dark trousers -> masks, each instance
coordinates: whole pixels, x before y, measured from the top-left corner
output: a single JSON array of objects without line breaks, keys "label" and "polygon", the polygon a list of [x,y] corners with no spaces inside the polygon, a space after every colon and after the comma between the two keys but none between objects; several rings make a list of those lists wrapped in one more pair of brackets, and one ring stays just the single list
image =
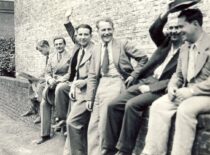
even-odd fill
[{"label": "dark trousers", "polygon": [[131,154],[134,147],[135,147],[136,139],[137,138],[140,127],[141,116],[142,112],[143,111],[149,106],[153,103],[152,102],[161,96],[161,93],[152,93],[150,92],[142,94],[139,90],[138,87],[145,84],[153,83],[158,80],[151,77],[147,79],[143,80],[137,85],[132,86],[114,100],[108,106],[107,120],[106,122],[104,135],[102,135],[102,149],[105,149],[114,150],[116,146],[118,150],[129,153]]},{"label": "dark trousers", "polygon": [[68,116],[67,121],[67,140],[69,140],[70,144],[68,147],[71,148],[71,155],[87,155],[87,131],[88,125],[90,118],[90,114],[91,114],[86,108],[86,101],[82,100],[83,99],[84,99],[86,92],[85,90],[81,95],[80,98],[80,100],[73,103],[71,111]]},{"label": "dark trousers", "polygon": [[58,118],[62,120],[66,120],[68,112],[68,109],[70,109],[69,104],[70,103],[69,100],[70,100],[69,96],[70,86],[69,87],[68,83],[60,83],[56,86],[55,93],[55,113],[57,114],[55,114]]}]

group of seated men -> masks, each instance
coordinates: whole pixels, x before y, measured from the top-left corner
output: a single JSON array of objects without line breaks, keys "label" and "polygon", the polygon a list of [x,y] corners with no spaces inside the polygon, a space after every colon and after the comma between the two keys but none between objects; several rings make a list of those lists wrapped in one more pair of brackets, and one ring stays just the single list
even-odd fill
[{"label": "group of seated men", "polygon": [[[91,41],[92,33],[92,28],[87,24],[81,24],[75,30],[70,21],[71,13],[67,18],[68,22],[65,25],[67,31],[74,43],[74,47],[71,56],[65,49],[66,42],[64,38],[60,37],[56,37],[53,41],[56,51],[50,55],[46,68],[45,77],[46,83],[43,91],[40,105],[41,123],[41,139],[37,140],[37,144],[41,144],[51,138],[51,119],[53,110],[56,118],[56,124],[52,126],[57,128],[65,124],[67,128],[67,136],[66,141],[67,149],[65,149],[64,154],[79,155],[131,155],[133,151],[141,124],[142,113],[151,105],[149,117],[148,130],[142,155],[166,155],[167,151],[167,145],[172,118],[176,112],[175,131],[171,155],[191,155],[191,152],[196,131],[197,118],[198,114],[210,112],[210,41],[210,37],[205,32],[202,27],[203,21],[203,15],[199,9],[187,9],[181,11],[177,18],[169,19],[170,9],[160,15],[152,25],[149,30],[150,35],[157,48],[149,59],[144,51],[143,51],[131,41],[125,40],[120,40],[113,37],[114,29],[114,25],[112,20],[108,18],[99,19],[96,23],[96,27],[100,40],[97,44]],[[167,22],[169,27],[167,34],[163,33],[163,29]],[[132,66],[131,59],[136,60],[136,66]]]}]

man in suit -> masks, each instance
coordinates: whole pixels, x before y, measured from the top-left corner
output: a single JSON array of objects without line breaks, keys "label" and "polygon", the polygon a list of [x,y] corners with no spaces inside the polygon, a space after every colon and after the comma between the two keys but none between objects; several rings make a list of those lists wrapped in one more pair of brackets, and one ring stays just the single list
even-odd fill
[{"label": "man in suit", "polygon": [[[69,105],[62,102],[69,102],[69,96],[68,94],[70,87],[68,84],[64,83],[66,80],[64,75],[68,72],[68,70],[70,59],[70,53],[65,50],[66,42],[64,38],[62,37],[55,37],[53,41],[54,42],[55,50],[56,50],[54,53],[50,54],[48,62],[46,69],[45,78],[47,84],[43,92],[43,93],[40,110],[41,112],[41,137],[37,142],[37,144],[40,144],[50,139],[51,121],[51,112],[52,112],[51,108],[60,104],[65,105]],[[65,111],[67,111],[68,107],[64,107]],[[57,112],[55,109],[55,116],[57,115],[56,112]],[[63,90],[65,90],[65,93],[63,93]]]},{"label": "man in suit", "polygon": [[[20,116],[24,117],[36,114],[38,114],[37,118],[34,121],[35,125],[36,124],[41,122],[41,118],[39,113],[40,109],[40,104],[42,96],[42,93],[44,89],[46,83],[44,77],[45,72],[44,69],[42,73],[39,77],[39,81],[31,81],[29,80],[30,85],[29,86],[29,94],[31,102],[31,105],[29,110]],[[47,40],[42,40],[38,42],[36,46],[36,50],[40,52],[42,55],[46,57],[46,65],[49,57],[50,46]]]},{"label": "man in suit", "polygon": [[182,37],[185,42],[180,49],[180,53],[176,72],[172,77],[168,85],[168,93],[157,100],[153,103],[150,110],[150,114],[148,128],[148,132],[146,138],[146,144],[142,154],[151,155],[165,155],[167,152],[167,145],[171,124],[171,120],[176,112],[175,131],[171,155],[191,155],[191,152],[196,131],[197,117],[199,114],[209,112],[210,110],[210,97],[209,99],[210,91],[210,37],[203,31],[202,27],[203,19],[203,15],[199,9],[188,9],[181,12],[178,17],[178,22],[181,28]]},{"label": "man in suit", "polygon": [[[80,155],[85,155],[87,148],[87,138],[85,133],[87,132],[87,125],[81,126],[81,122],[84,118],[79,117],[87,111],[85,105],[84,99],[86,94],[86,88],[88,74],[89,70],[90,62],[92,56],[94,44],[91,40],[92,36],[92,27],[87,24],[81,24],[77,27],[75,32],[74,28],[70,20],[71,14],[67,16],[68,23],[64,24],[68,33],[71,37],[75,44],[75,46],[73,50],[73,54],[68,73],[67,73],[66,77],[68,81],[72,82],[71,89],[69,94],[71,99],[71,110],[68,116],[67,121],[67,136],[66,143],[63,154]],[[76,32],[76,37],[74,36]]]},{"label": "man in suit", "polygon": [[[179,48],[182,43],[181,35],[177,24],[177,17],[169,18],[168,27],[169,35],[164,35],[163,30],[164,27],[167,22],[167,18],[169,14],[169,9],[167,12],[158,17],[158,18],[152,25],[149,30],[151,38],[158,47],[146,65],[142,68],[142,72],[138,79],[140,79],[139,83],[129,88],[108,104],[108,109],[104,132],[102,136],[102,146],[104,155],[109,155],[114,154],[119,150],[117,154],[120,155],[131,155],[135,145],[141,123],[141,113],[148,108],[154,100],[165,94],[167,84],[172,75],[176,69],[179,52]],[[151,72],[148,75],[147,72]],[[114,149],[116,145],[117,149]]]},{"label": "man in suit", "polygon": [[[104,131],[102,130],[106,120],[107,107],[108,103],[118,96],[122,91],[124,91],[126,86],[129,87],[137,78],[142,68],[147,61],[147,57],[145,53],[140,50],[132,43],[127,40],[123,41],[113,38],[114,26],[112,20],[108,18],[105,18],[97,21],[96,26],[101,40],[99,45],[96,45],[94,50],[97,51],[93,53],[90,67],[89,71],[87,88],[86,103],[87,109],[91,111],[93,106],[93,111],[92,111],[88,129],[88,154],[94,155],[95,154],[101,154],[100,148],[101,140],[100,136]],[[135,68],[131,64],[130,60],[131,58],[135,59],[138,63]]]}]

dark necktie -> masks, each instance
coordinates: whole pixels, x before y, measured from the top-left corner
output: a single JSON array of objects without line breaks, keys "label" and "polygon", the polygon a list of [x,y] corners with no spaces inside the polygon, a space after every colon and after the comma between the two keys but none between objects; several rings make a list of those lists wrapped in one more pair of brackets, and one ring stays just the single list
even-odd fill
[{"label": "dark necktie", "polygon": [[85,54],[85,50],[83,48],[82,53],[78,62],[77,69],[77,79],[79,79],[79,67]]},{"label": "dark necktie", "polygon": [[83,48],[82,53],[79,60],[78,67],[79,67],[81,63],[85,53],[85,50]]},{"label": "dark necktie", "polygon": [[48,63],[49,55],[47,55],[46,58],[46,66]]},{"label": "dark necktie", "polygon": [[108,44],[109,43],[105,43],[104,47],[105,51],[104,49],[104,55],[102,65],[102,72],[105,74],[109,73],[108,72],[109,63],[109,59],[108,46],[107,48]]}]

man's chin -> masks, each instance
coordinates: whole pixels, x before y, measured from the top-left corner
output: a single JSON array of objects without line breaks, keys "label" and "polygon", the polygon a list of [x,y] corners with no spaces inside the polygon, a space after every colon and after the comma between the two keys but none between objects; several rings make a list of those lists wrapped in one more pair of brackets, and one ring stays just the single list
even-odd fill
[{"label": "man's chin", "polygon": [[88,44],[89,43],[80,43],[81,46],[86,47]]},{"label": "man's chin", "polygon": [[103,38],[103,41],[108,43],[109,42],[113,39],[111,38]]},{"label": "man's chin", "polygon": [[65,50],[56,50],[60,53],[61,53]]}]

